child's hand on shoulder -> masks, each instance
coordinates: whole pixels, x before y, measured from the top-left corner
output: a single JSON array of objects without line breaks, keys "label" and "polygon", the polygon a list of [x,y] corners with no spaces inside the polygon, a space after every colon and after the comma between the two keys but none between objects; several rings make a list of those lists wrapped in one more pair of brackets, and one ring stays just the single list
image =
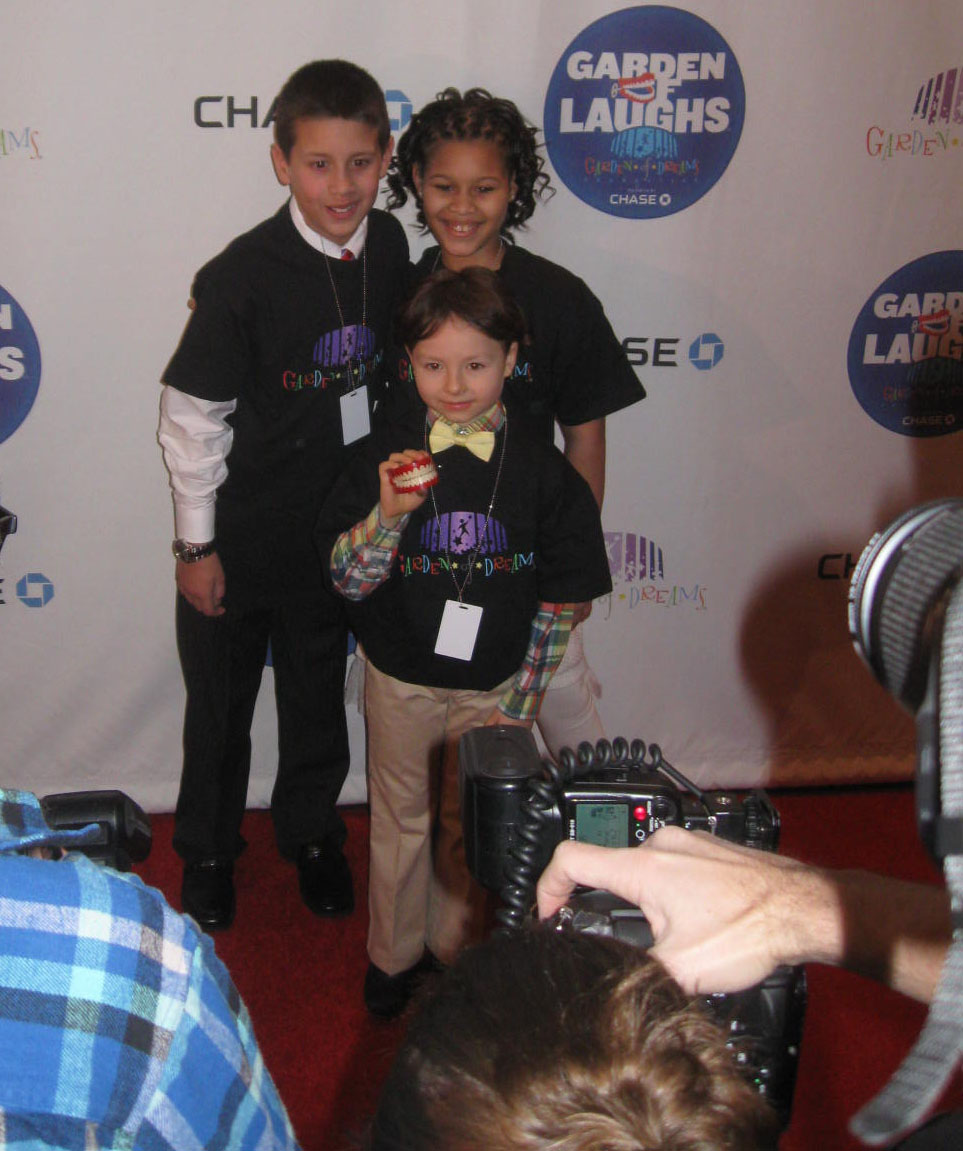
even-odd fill
[{"label": "child's hand on shoulder", "polygon": [[437,482],[437,474],[429,454],[422,449],[407,449],[401,452],[394,452],[386,460],[379,464],[381,521],[385,527],[395,527],[399,518],[417,510],[427,498],[428,488]]}]

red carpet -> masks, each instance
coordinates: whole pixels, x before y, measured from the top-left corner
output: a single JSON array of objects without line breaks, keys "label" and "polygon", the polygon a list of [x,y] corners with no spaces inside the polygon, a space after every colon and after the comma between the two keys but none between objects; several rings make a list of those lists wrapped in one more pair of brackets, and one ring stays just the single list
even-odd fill
[{"label": "red carpet", "polygon": [[[362,1003],[366,931],[367,813],[365,808],[344,809],[350,833],[347,847],[360,907],[343,921],[316,920],[299,902],[295,869],[277,858],[268,813],[248,812],[243,831],[250,845],[237,866],[238,916],[233,929],[216,937],[217,946],[249,1008],[266,1058],[305,1151],[334,1151],[357,1147],[357,1140],[403,1031],[403,1022],[379,1023],[367,1016]],[[922,1007],[848,973],[813,967],[808,970],[810,998],[792,1121],[780,1144],[781,1151],[854,1151],[862,1146],[846,1134],[846,1119],[886,1081],[914,1040],[926,1013]],[[781,851],[828,866],[859,866],[902,877],[935,882],[940,878],[918,843],[911,788],[903,787],[773,792],[783,825]],[[171,848],[171,816],[154,816],[154,850],[138,872],[179,907],[180,866]],[[959,1103],[963,1096],[957,1081],[950,1095]]]}]

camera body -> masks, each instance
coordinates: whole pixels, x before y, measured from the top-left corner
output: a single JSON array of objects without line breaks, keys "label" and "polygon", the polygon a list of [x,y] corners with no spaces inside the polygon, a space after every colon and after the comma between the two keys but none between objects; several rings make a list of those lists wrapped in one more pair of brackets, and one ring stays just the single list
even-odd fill
[{"label": "camera body", "polygon": [[[641,844],[661,826],[672,825],[708,832],[735,843],[772,851],[778,846],[779,816],[764,792],[702,791],[664,760],[658,746],[622,740],[561,752],[559,766],[540,760],[533,736],[527,728],[491,726],[466,732],[460,743],[461,804],[467,863],[475,880],[500,894],[504,905],[495,915],[506,930],[518,930],[531,919],[535,882],[563,838],[617,848]],[[703,996],[706,1008],[717,1019],[747,1079],[770,1102],[784,1126],[789,1124],[807,996],[803,968],[780,967],[761,983],[743,992]],[[556,917],[558,928],[615,937],[644,950],[653,944],[651,930],[641,910],[603,890],[577,891]]]},{"label": "camera body", "polygon": [[661,826],[670,825],[708,831],[733,842],[774,851],[778,844],[779,816],[764,792],[700,791],[663,760],[658,746],[620,740],[593,749],[585,743],[566,771],[541,762],[532,733],[527,728],[493,726],[471,730],[460,742],[461,805],[468,866],[475,880],[496,893],[517,882],[520,863],[534,871],[534,880],[544,869],[557,845],[563,838],[618,848],[639,845]]},{"label": "camera body", "polygon": [[130,871],[133,863],[145,860],[151,851],[152,837],[150,818],[137,803],[123,792],[112,790],[59,793],[43,797],[40,802],[45,821],[49,828],[75,831],[92,824],[97,825],[97,833],[86,843],[73,847],[97,864],[121,871]]},{"label": "camera body", "polygon": [[[771,1103],[784,1128],[790,1120],[806,1004],[806,984],[802,968],[780,966],[760,983],[740,992],[703,995],[700,1001],[725,1032],[727,1043],[745,1077]],[[653,940],[650,926],[638,908],[605,891],[591,890],[572,895],[567,905],[556,912],[555,923],[558,929],[611,937],[642,949],[652,946]]]}]

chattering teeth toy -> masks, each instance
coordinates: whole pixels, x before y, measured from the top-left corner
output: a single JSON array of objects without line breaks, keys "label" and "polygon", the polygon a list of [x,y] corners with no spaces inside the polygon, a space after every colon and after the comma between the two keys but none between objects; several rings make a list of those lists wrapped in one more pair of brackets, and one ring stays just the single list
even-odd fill
[{"label": "chattering teeth toy", "polygon": [[430,454],[424,453],[405,464],[390,470],[389,476],[392,486],[398,493],[407,493],[424,494],[431,487],[438,483],[438,474]]}]

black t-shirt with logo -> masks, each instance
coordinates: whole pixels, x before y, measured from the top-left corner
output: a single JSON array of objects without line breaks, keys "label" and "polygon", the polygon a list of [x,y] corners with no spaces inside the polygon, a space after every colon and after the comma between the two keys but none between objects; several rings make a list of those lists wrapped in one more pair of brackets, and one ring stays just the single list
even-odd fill
[{"label": "black t-shirt with logo", "polygon": [[[440,478],[433,494],[408,521],[390,577],[363,601],[349,605],[349,619],[370,660],[382,672],[407,682],[454,689],[489,690],[515,673],[524,659],[538,602],[586,602],[612,589],[598,509],[588,485],[555,447],[541,442],[518,416],[517,405],[507,402],[508,422],[498,434],[491,459],[485,463],[460,446],[435,455]],[[378,464],[392,452],[425,444],[425,408],[411,409],[403,421],[376,432],[351,464],[326,501],[318,527],[318,541],[322,556],[327,558],[338,535],[366,517],[379,500]],[[455,580],[461,585],[470,569],[472,577],[463,594],[464,602],[482,606],[483,612],[471,662],[434,654],[434,648],[446,601],[457,599]],[[497,475],[498,479],[491,516],[486,517]]]},{"label": "black t-shirt with logo", "polygon": [[217,491],[217,536],[268,526],[272,534],[310,530],[326,494],[356,448],[342,444],[341,397],[351,390],[356,370],[368,386],[369,414],[384,392],[385,348],[393,315],[408,274],[408,244],[398,220],[376,209],[370,213],[364,258],[351,262],[328,259],[299,236],[286,203],[277,213],[237,239],[198,272],[193,287],[194,309],[162,381],[190,395],[213,401],[238,401],[230,420],[234,440],[227,459],[228,477]]}]

